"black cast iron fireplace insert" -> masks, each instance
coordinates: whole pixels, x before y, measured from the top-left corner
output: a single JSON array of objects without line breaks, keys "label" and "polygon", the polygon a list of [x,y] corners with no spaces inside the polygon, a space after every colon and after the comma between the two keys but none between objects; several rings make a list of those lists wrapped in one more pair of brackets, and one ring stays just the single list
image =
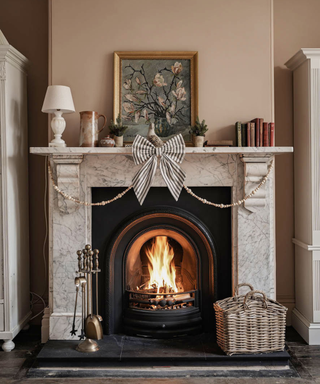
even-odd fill
[{"label": "black cast iron fireplace insert", "polygon": [[[214,300],[215,292],[214,279],[216,259],[214,246],[209,232],[196,217],[178,208],[163,208],[145,211],[139,215],[135,215],[125,223],[116,234],[110,245],[109,252],[111,259],[119,259],[123,254],[123,285],[122,289],[123,319],[123,330],[125,334],[154,337],[172,337],[180,335],[199,333],[202,329],[201,299],[204,294],[208,300]],[[152,244],[155,249],[158,243],[162,243],[167,243],[167,258],[172,253],[172,264],[163,262],[162,271],[167,268],[169,273],[175,271],[175,276],[171,285],[161,277],[158,285],[154,284],[155,278],[150,279],[150,273],[154,272],[156,261],[152,268],[146,254],[148,249],[152,254]],[[201,289],[197,288],[201,280]],[[153,255],[158,251],[154,250]],[[165,249],[165,244],[161,246]],[[162,257],[166,252],[162,252]],[[171,286],[175,284],[175,289]]]},{"label": "black cast iron fireplace insert", "polygon": [[[151,202],[150,207],[147,199],[143,209],[136,203],[135,196],[128,196],[129,215],[118,209],[118,215],[105,210],[107,221],[114,220],[118,225],[113,228],[109,225],[109,236],[105,236],[102,206],[93,210],[93,241],[94,247],[100,248],[103,274],[100,284],[100,292],[103,298],[102,302],[105,334],[124,334],[155,338],[169,338],[206,332],[214,332],[214,312],[212,306],[213,301],[231,294],[231,221],[230,212],[220,212],[215,209],[211,211],[193,203],[193,210],[188,204],[188,196],[182,195],[179,200],[170,205],[161,203],[165,188],[152,188],[149,194],[154,195],[157,205]],[[224,192],[220,202],[230,203],[230,188],[222,188]],[[93,189],[93,201],[101,199],[101,193],[95,194]],[[220,188],[206,188],[206,192],[216,190]]]}]

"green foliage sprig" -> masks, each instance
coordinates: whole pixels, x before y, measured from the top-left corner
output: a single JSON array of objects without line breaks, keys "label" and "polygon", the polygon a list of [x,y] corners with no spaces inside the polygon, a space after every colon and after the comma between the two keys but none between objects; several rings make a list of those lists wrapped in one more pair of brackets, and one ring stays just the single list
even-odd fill
[{"label": "green foliage sprig", "polygon": [[116,124],[112,119],[109,126],[110,134],[112,134],[119,137],[124,135],[124,132],[127,130],[128,126],[123,125],[121,117],[119,112],[117,119],[116,117]]},{"label": "green foliage sprig", "polygon": [[196,122],[194,126],[190,127],[190,129],[189,133],[194,135],[197,136],[205,136],[205,134],[208,130],[206,123],[205,125],[205,121],[204,119],[201,123],[198,116]]}]

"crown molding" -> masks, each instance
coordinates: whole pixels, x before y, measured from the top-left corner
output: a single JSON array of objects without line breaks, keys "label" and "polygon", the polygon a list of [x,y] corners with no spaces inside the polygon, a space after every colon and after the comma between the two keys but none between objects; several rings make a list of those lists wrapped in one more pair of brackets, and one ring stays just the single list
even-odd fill
[{"label": "crown molding", "polygon": [[292,58],[288,60],[285,64],[289,69],[294,70],[306,61],[306,60],[314,58],[319,58],[320,60],[320,48],[301,48]]},{"label": "crown molding", "polygon": [[28,59],[16,49],[12,46],[11,46],[1,30],[0,31],[0,61],[6,61],[10,63],[19,69],[25,72],[27,67],[29,63]]}]

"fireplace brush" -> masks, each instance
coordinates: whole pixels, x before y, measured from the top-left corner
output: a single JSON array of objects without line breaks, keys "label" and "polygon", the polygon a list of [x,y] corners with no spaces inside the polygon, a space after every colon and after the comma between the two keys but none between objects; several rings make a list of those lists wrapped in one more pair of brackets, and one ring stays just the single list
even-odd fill
[{"label": "fireplace brush", "polygon": [[[79,344],[76,349],[82,352],[94,352],[99,350],[98,344],[93,340],[99,340],[103,338],[102,317],[98,315],[98,274],[101,270],[99,268],[99,250],[96,249],[92,251],[91,247],[88,243],[82,251],[81,250],[77,251],[78,259],[78,271],[75,272],[80,275],[75,278],[76,292],[76,296],[72,329],[70,333],[72,335],[76,335],[77,330],[75,330],[75,322],[78,294],[80,287],[82,292],[82,311],[81,332],[79,336],[80,340],[86,339]],[[96,314],[93,313],[93,292],[92,288],[93,284],[93,275],[95,275],[96,289]],[[87,298],[87,304],[86,301],[86,296]]]}]

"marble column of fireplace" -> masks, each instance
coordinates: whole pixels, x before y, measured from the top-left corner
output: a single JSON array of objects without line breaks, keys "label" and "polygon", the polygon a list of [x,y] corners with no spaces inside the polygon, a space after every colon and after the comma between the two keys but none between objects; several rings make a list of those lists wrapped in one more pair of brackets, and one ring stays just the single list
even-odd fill
[{"label": "marble column of fireplace", "polygon": [[[91,243],[91,208],[66,201],[51,188],[49,188],[50,213],[49,218],[50,240],[49,263],[49,307],[44,315],[43,327],[49,326],[49,339],[70,339],[75,295],[74,281],[76,266],[76,250],[87,243]],[[255,197],[249,200],[245,206],[232,208],[232,231],[233,285],[242,282],[250,282],[256,289],[263,290],[270,298],[275,298],[275,253],[274,206],[274,173],[272,172],[267,182]],[[56,180],[60,188],[67,193],[84,200],[91,201],[91,187],[125,187],[130,185],[133,176],[139,168],[133,164],[131,149],[122,148],[118,151],[94,150],[81,153],[79,149],[67,148],[62,150],[43,148],[33,148],[30,152],[49,156]],[[191,187],[198,186],[232,186],[232,201],[237,201],[256,186],[266,173],[274,153],[291,152],[293,148],[253,151],[245,153],[221,151],[209,152],[204,148],[197,151],[187,148],[187,154],[182,165],[187,174],[186,184]],[[153,186],[166,187],[158,169]],[[77,327],[80,328],[80,305],[77,317]],[[208,207],[213,210],[218,208]]]}]

